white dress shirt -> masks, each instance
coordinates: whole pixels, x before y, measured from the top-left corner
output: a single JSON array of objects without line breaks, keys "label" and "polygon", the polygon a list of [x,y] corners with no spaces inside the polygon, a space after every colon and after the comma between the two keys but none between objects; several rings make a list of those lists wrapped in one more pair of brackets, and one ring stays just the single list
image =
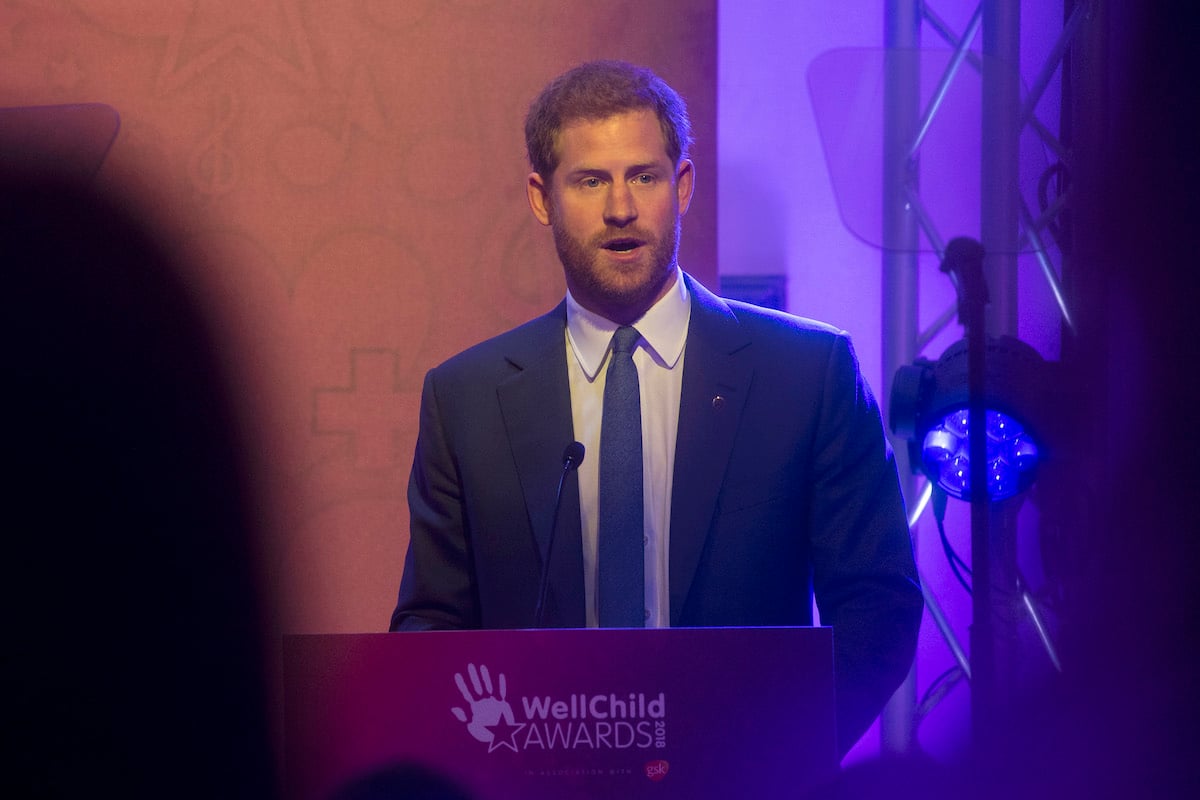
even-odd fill
[{"label": "white dress shirt", "polygon": [[[633,325],[642,336],[632,353],[639,380],[642,425],[645,541],[645,602],[647,627],[668,627],[670,622],[669,579],[669,540],[674,461],[682,383],[683,358],[690,316],[690,298],[678,266],[674,287]],[[600,434],[605,384],[612,336],[619,325],[581,307],[567,291],[567,360],[575,438],[585,446],[585,457],[578,468],[587,626],[598,627],[596,596]]]}]

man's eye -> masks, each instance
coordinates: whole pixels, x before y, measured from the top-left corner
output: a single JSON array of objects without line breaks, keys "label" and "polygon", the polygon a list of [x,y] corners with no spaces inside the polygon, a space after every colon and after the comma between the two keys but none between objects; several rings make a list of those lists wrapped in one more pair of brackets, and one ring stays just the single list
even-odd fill
[{"label": "man's eye", "polygon": [[599,179],[594,177],[588,177],[581,182],[584,187],[589,188],[594,188],[598,187],[602,184]]},{"label": "man's eye", "polygon": [[654,176],[644,173],[639,175],[634,178],[634,182],[640,184],[649,184],[654,182]]}]

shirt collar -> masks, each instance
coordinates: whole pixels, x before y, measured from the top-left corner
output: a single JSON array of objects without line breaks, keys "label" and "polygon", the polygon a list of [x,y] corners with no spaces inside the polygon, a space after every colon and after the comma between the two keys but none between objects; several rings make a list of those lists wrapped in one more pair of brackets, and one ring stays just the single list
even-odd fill
[{"label": "shirt collar", "polygon": [[[675,285],[641,317],[633,323],[642,337],[649,352],[656,362],[668,369],[674,368],[682,353],[686,339],[691,307],[688,291],[680,267],[675,267]],[[595,378],[609,349],[612,336],[619,325],[580,306],[568,290],[566,298],[568,339],[579,365],[589,380]]]}]

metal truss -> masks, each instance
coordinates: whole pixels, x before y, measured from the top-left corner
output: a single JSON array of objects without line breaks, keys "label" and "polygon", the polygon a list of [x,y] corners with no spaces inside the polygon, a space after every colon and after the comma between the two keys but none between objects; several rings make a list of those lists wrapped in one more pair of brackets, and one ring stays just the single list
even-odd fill
[{"label": "metal truss", "polygon": [[[1065,185],[1034,212],[1018,190],[1019,136],[1030,129],[1055,160],[1047,176],[1070,174],[1070,150],[1036,114],[1036,109],[1067,56],[1070,44],[1093,13],[1094,0],[1069,1],[1061,34],[1022,99],[1020,91],[1020,0],[981,0],[962,33],[956,32],[928,3],[917,0],[885,0],[885,94],[883,162],[883,373],[889,380],[899,367],[911,363],[956,316],[954,305],[941,312],[926,330],[918,330],[918,254],[922,235],[941,261],[946,241],[921,198],[919,161],[922,146],[950,88],[966,68],[982,75],[981,182],[981,241],[988,252],[985,271],[992,299],[986,325],[992,333],[1016,334],[1016,258],[1021,251],[1033,254],[1054,297],[1065,330],[1073,331],[1075,325],[1060,281],[1062,253],[1046,241],[1070,200]],[[964,677],[973,683],[973,717],[977,716],[974,700],[992,671],[990,665],[975,670],[931,592],[925,587],[926,606],[957,663],[933,685],[924,702],[917,704],[914,674],[890,701],[881,718],[881,747],[887,753],[905,752],[913,748],[917,725],[957,680]],[[952,49],[947,65],[928,101],[921,107],[919,52],[925,28]],[[913,532],[929,501],[930,486],[919,485],[908,467],[907,448],[894,442]],[[1022,584],[1018,593],[1055,668],[1061,669],[1041,613]],[[976,619],[991,600],[974,596]]]}]

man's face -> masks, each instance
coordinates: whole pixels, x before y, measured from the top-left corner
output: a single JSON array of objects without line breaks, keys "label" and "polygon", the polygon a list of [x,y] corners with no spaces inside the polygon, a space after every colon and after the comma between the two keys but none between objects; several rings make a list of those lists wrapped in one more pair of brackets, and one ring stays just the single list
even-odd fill
[{"label": "man's face", "polygon": [[567,284],[574,298],[585,308],[621,324],[634,322],[673,286],[680,218],[690,203],[693,184],[693,164],[685,159],[677,167],[667,154],[662,130],[653,110],[634,110],[599,120],[578,120],[563,127],[558,137],[559,165],[548,178],[537,173],[529,175],[528,196],[534,215],[542,224],[551,226]]}]

